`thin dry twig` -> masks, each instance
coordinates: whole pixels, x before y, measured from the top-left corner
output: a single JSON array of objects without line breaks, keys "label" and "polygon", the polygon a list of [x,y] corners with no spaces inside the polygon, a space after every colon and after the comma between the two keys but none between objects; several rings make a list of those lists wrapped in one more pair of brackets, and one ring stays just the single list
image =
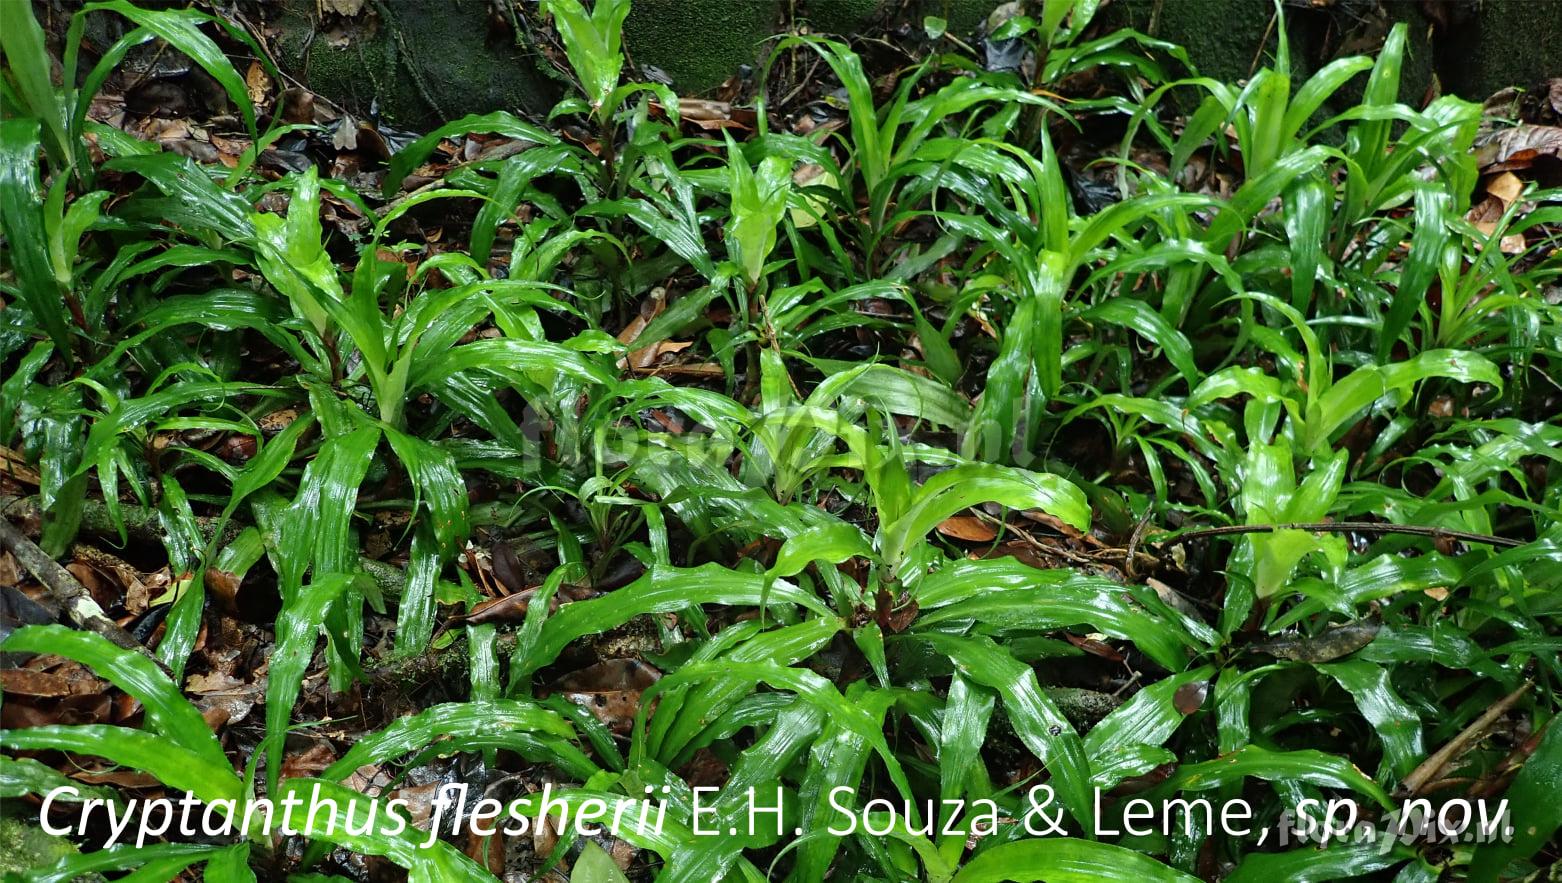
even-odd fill
[{"label": "thin dry twig", "polygon": [[168,669],[149,650],[105,614],[86,588],[63,567],[29,539],[7,519],[0,518],[0,544],[10,551],[20,564],[46,587],[68,617],[80,627],[97,634],[119,647],[136,652],[152,660],[166,673]]},{"label": "thin dry twig", "polygon": [[1484,735],[1486,731],[1520,699],[1532,686],[1531,682],[1526,682],[1499,701],[1447,743],[1427,758],[1402,780],[1400,789],[1405,795],[1413,796],[1425,788],[1451,763]]},{"label": "thin dry twig", "polygon": [[1228,525],[1193,530],[1156,543],[1162,547],[1184,544],[1195,539],[1217,536],[1272,532],[1280,530],[1298,530],[1310,532],[1414,535],[1440,539],[1450,539],[1509,548],[1525,545],[1525,541],[1432,526],[1387,524],[1374,522],[1319,522],[1315,523],[1287,523],[1248,525]]}]

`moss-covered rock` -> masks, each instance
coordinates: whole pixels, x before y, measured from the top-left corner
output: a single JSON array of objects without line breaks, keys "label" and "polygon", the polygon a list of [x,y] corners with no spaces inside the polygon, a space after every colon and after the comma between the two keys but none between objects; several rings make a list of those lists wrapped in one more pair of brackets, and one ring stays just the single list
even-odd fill
[{"label": "moss-covered rock", "polygon": [[[78,852],[76,847],[64,838],[48,834],[35,824],[13,817],[0,817],[0,877],[50,867],[64,857]],[[95,874],[80,879],[88,881],[100,881],[101,877]]]},{"label": "moss-covered rock", "polygon": [[745,65],[752,65],[763,53],[762,43],[781,29],[782,4],[775,0],[635,0],[624,26],[625,44],[632,58],[640,65],[657,67],[671,78],[674,89],[683,94],[697,94],[719,85]]},{"label": "moss-covered rock", "polygon": [[763,58],[765,41],[795,24],[807,26],[808,32],[848,37],[864,32],[882,33],[901,21],[917,27],[929,15],[945,18],[950,33],[970,34],[979,29],[1000,0],[827,0],[800,0],[795,5],[782,0],[635,0],[624,28],[625,44],[636,63],[656,67],[670,77],[676,90],[687,95],[715,88],[745,66]]},{"label": "moss-covered rock", "polygon": [[278,43],[280,63],[315,91],[361,115],[376,105],[381,116],[392,124],[409,128],[427,128],[468,113],[501,110],[540,112],[550,108],[562,92],[562,83],[552,76],[546,61],[491,19],[488,0],[373,0],[357,16],[320,18],[315,0],[288,0],[277,23],[281,33]]},{"label": "moss-covered rock", "polygon": [[1475,100],[1481,100],[1508,86],[1530,87],[1549,78],[1562,76],[1562,5],[1552,0],[1485,0],[1474,13],[1464,15],[1439,38],[1437,56],[1438,68],[1445,90]]},{"label": "moss-covered rock", "polygon": [[866,24],[870,23],[891,12],[894,5],[890,0],[809,0],[798,13],[799,24],[806,24],[811,33],[846,35],[856,33]]},{"label": "moss-covered rock", "polygon": [[922,0],[923,15],[936,15],[946,20],[949,32],[958,35],[970,35],[982,31],[991,13],[1002,4],[1002,0]]},{"label": "moss-covered rock", "polygon": [[1228,0],[1173,0],[1169,2],[1154,0],[1118,0],[1101,11],[1099,22],[1108,28],[1128,27],[1183,46],[1201,73],[1216,79],[1231,82],[1248,77],[1277,47],[1277,37],[1272,27],[1273,5],[1262,2],[1232,2]]},{"label": "moss-covered rock", "polygon": [[[1484,0],[1480,4],[1449,2],[1435,6],[1436,20],[1429,18],[1422,3],[1343,0],[1310,8],[1286,6],[1286,21],[1291,43],[1293,71],[1299,82],[1336,57],[1376,54],[1392,24],[1407,23],[1409,44],[1401,75],[1400,101],[1418,107],[1436,79],[1442,91],[1478,101],[1507,86],[1527,86],[1562,74],[1562,7],[1554,0]],[[1119,0],[1102,11],[1103,19],[1111,25],[1131,27],[1184,46],[1202,73],[1228,82],[1242,79],[1273,58],[1278,39],[1271,4],[1233,0]],[[1359,99],[1366,78],[1359,78],[1336,95],[1333,106],[1345,107]]]},{"label": "moss-covered rock", "polygon": [[[1104,24],[1117,27],[1130,27],[1183,46],[1200,73],[1229,83],[1244,80],[1260,68],[1274,64],[1282,31],[1271,4],[1217,0],[1181,0],[1159,3],[1154,0],[1122,0],[1103,11]],[[1399,101],[1419,107],[1435,76],[1430,24],[1417,4],[1358,2],[1348,4],[1319,5],[1315,8],[1287,7],[1284,31],[1288,42],[1294,86],[1300,87],[1313,73],[1337,58],[1362,55],[1376,56],[1394,24],[1401,22],[1408,24],[1408,47],[1401,69]],[[1321,111],[1327,116],[1358,103],[1363,93],[1368,76],[1362,73],[1343,86]]]},{"label": "moss-covered rock", "polygon": [[[357,16],[321,15],[319,0],[285,0],[277,17],[279,60],[288,72],[317,92],[361,115],[376,106],[387,122],[419,130],[468,113],[504,109],[540,113],[552,106],[565,85],[554,69],[527,41],[538,12],[534,4],[495,4],[488,0],[367,0]],[[1376,53],[1394,20],[1409,23],[1411,42],[1402,77],[1401,101],[1418,106],[1436,74],[1445,90],[1478,100],[1507,85],[1527,85],[1562,72],[1562,19],[1555,0],[1486,0],[1480,5],[1448,4],[1435,28],[1416,3],[1340,0],[1313,8],[1287,6],[1287,29],[1297,83],[1337,56]],[[697,94],[715,87],[764,55],[766,39],[797,24],[815,32],[844,36],[918,28],[927,15],[946,19],[949,32],[967,38],[979,30],[999,0],[635,0],[625,27],[625,45],[637,64],[662,70],[681,94]],[[1202,73],[1231,83],[1272,61],[1279,37],[1272,4],[1255,0],[1117,0],[1101,9],[1100,28],[1131,27],[1184,46]],[[1341,91],[1326,113],[1358,100],[1364,76]]]},{"label": "moss-covered rock", "polygon": [[798,17],[806,22],[812,32],[842,35],[852,35],[874,27],[877,31],[892,30],[899,24],[919,28],[928,16],[943,18],[950,33],[964,37],[977,33],[985,23],[988,16],[1003,0],[872,0],[808,0],[801,7]]}]

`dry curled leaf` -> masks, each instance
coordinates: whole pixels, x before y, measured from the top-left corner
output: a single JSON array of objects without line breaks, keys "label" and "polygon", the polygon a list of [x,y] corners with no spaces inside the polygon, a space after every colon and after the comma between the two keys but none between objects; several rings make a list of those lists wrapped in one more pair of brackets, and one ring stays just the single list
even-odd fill
[{"label": "dry curled leaf", "polygon": [[971,542],[989,542],[996,538],[996,531],[994,527],[974,516],[956,515],[946,519],[935,528],[940,533],[954,538]]},{"label": "dry curled leaf", "polygon": [[1498,132],[1489,138],[1477,151],[1477,162],[1484,171],[1499,171],[1528,168],[1536,159],[1546,156],[1562,159],[1562,127],[1550,126],[1520,125]]},{"label": "dry curled leaf", "polygon": [[1202,706],[1207,696],[1209,685],[1209,681],[1198,681],[1181,685],[1175,692],[1173,698],[1173,704],[1178,713],[1185,715],[1192,714]]},{"label": "dry curled leaf", "polygon": [[1517,200],[1523,191],[1524,182],[1516,175],[1511,172],[1503,172],[1487,184],[1486,189],[1489,194],[1496,197],[1506,204],[1510,204]]},{"label": "dry curled leaf", "polygon": [[1349,655],[1364,647],[1374,639],[1382,625],[1377,620],[1359,620],[1328,628],[1314,636],[1284,635],[1250,645],[1249,649],[1280,658],[1309,663],[1324,663]]},{"label": "dry curled leaf", "polygon": [[68,695],[72,692],[70,679],[54,672],[36,671],[28,669],[0,668],[0,688],[9,697],[55,698]]},{"label": "dry curled leaf", "polygon": [[1104,640],[1105,636],[1093,634],[1083,637],[1065,632],[1064,637],[1072,645],[1088,654],[1119,663],[1126,661],[1126,657],[1114,648]]},{"label": "dry curled leaf", "polygon": [[637,659],[621,658],[605,660],[565,676],[556,685],[567,700],[587,709],[604,724],[617,733],[626,734],[632,729],[633,722],[639,710],[641,694],[661,677],[661,671]]},{"label": "dry curled leaf", "polygon": [[284,759],[281,772],[281,778],[314,777],[338,759],[327,740],[317,739],[311,741],[303,751],[289,753]]},{"label": "dry curled leaf", "polygon": [[258,60],[253,60],[250,65],[245,75],[246,91],[251,102],[257,105],[265,104],[272,88],[272,79]]}]

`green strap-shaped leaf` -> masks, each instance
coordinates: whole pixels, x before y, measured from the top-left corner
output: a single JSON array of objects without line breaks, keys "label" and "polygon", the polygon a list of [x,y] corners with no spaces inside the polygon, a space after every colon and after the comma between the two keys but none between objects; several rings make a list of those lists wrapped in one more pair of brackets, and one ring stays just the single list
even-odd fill
[{"label": "green strap-shaped leaf", "polygon": [[1051,775],[1051,783],[1064,806],[1087,831],[1094,827],[1091,769],[1081,740],[1072,725],[1040,687],[1033,670],[988,638],[920,633],[915,639],[928,642],[935,650],[948,656],[964,677],[997,693],[1020,741],[1042,761]]},{"label": "green strap-shaped leaf", "polygon": [[[873,751],[869,742],[840,722],[828,720],[812,746],[806,771],[798,790],[802,811],[799,827],[806,831],[815,831],[831,826],[827,820],[834,810],[830,805],[832,792],[837,788],[857,789],[863,780],[865,769]],[[831,863],[843,842],[837,837],[814,837],[799,843],[796,863],[789,879],[802,883],[825,878]],[[849,699],[882,721],[893,700],[893,694],[888,691],[870,691],[859,680],[848,693]],[[857,804],[857,797],[848,795],[848,805]]]},{"label": "green strap-shaped leaf", "polygon": [[985,780],[986,772],[980,768],[980,752],[985,740],[995,703],[992,692],[976,687],[966,678],[956,671],[952,676],[942,716],[937,756],[940,781],[940,813],[937,830],[941,832],[954,811],[941,801],[964,798],[973,781]]},{"label": "green strap-shaped leaf", "polygon": [[1020,427],[1025,384],[1033,369],[1032,353],[1037,324],[1035,319],[1038,306],[1034,300],[1024,299],[1016,306],[1012,318],[1003,331],[997,356],[989,367],[982,393],[962,443],[962,453],[966,456],[991,461],[1008,460]]},{"label": "green strap-shaped leaf", "polygon": [[1031,631],[1089,624],[1111,636],[1131,641],[1164,668],[1174,671],[1185,667],[1196,641],[1173,622],[1149,612],[1135,601],[1126,587],[1108,580],[1079,576],[1060,584],[1038,578],[1034,586],[997,589],[926,613],[916,622],[916,628],[930,630],[968,619],[980,632],[997,633],[1007,630]]},{"label": "green strap-shaped leaf", "polygon": [[[34,15],[32,5],[25,3],[0,3],[0,47],[6,57],[6,69],[14,79],[18,93],[36,119],[33,123],[35,133],[37,122],[41,122],[50,135],[49,154],[54,162],[66,166],[73,165],[79,148],[71,139],[64,105],[57,94],[52,79],[52,65],[43,31]],[[36,166],[35,157],[28,157],[28,166]]]},{"label": "green strap-shaped leaf", "polygon": [[1347,759],[1311,749],[1291,751],[1273,751],[1257,745],[1246,745],[1212,760],[1182,766],[1174,776],[1156,790],[1164,792],[1209,790],[1250,776],[1269,781],[1293,779],[1321,786],[1347,788],[1372,799],[1387,810],[1393,806],[1386,792],[1369,777]]},{"label": "green strap-shaped leaf", "polygon": [[[648,747],[657,759],[675,768],[687,763],[697,749],[706,745],[714,738],[715,720],[753,693],[746,682],[725,683],[715,679],[684,689],[673,689],[663,693],[655,716],[648,730]],[[718,660],[728,664],[767,662],[794,666],[819,651],[843,629],[844,623],[837,617],[817,617],[798,624],[770,630],[748,638],[758,626],[732,625],[704,644],[689,658],[690,663]]]},{"label": "green strap-shaped leaf", "polygon": [[1086,751],[1092,762],[1134,744],[1161,745],[1175,732],[1187,715],[1176,707],[1176,694],[1185,686],[1209,680],[1214,674],[1213,666],[1204,666],[1198,669],[1158,680],[1142,689],[1096,724],[1084,737]]},{"label": "green strap-shaped leaf", "polygon": [[1288,883],[1320,883],[1324,881],[1361,879],[1378,871],[1401,864],[1412,852],[1406,847],[1385,848],[1385,844],[1368,842],[1359,844],[1335,844],[1322,849],[1311,846],[1279,853],[1252,853],[1245,857],[1234,872],[1226,878],[1227,883],[1273,883],[1284,880]]},{"label": "green strap-shaped leaf", "polygon": [[27,883],[70,883],[84,879],[92,879],[101,872],[111,872],[150,867],[159,870],[163,881],[171,880],[181,871],[193,864],[221,852],[223,848],[181,843],[165,843],[141,847],[119,846],[94,852],[67,856],[49,868],[28,870],[19,878]]},{"label": "green strap-shaped leaf", "polygon": [[341,780],[363,765],[383,763],[417,751],[443,737],[454,737],[501,731],[524,731],[566,739],[576,738],[574,728],[556,713],[529,701],[504,699],[478,703],[452,703],[439,705],[397,720],[380,732],[362,738],[344,755],[320,774],[323,779]]},{"label": "green strap-shaped leaf", "polygon": [[909,799],[913,792],[900,763],[884,738],[881,726],[868,711],[846,700],[828,680],[809,670],[762,662],[736,663],[715,660],[687,665],[658,681],[643,693],[634,728],[635,751],[631,759],[632,765],[643,761],[645,723],[654,698],[666,690],[687,684],[719,679],[751,685],[766,684],[773,688],[791,691],[869,743],[885,765],[890,779],[902,796]]},{"label": "green strap-shaped leaf", "polygon": [[[667,858],[667,866],[657,879],[659,883],[697,883],[725,879],[731,869],[739,863],[744,849],[772,846],[780,837],[779,826],[766,824],[768,818],[750,826],[754,808],[775,806],[777,784],[785,770],[821,735],[826,713],[805,700],[784,710],[770,727],[737,759],[727,782],[699,819],[699,831],[726,831],[728,836],[697,836],[678,845]],[[840,759],[847,764],[858,755],[847,747]],[[817,775],[817,764],[810,764],[810,773]],[[804,800],[810,797],[805,780]],[[843,741],[854,742],[848,735]]]},{"label": "green strap-shaped leaf", "polygon": [[1422,721],[1413,709],[1395,692],[1387,669],[1366,661],[1353,659],[1316,666],[1318,670],[1330,676],[1352,695],[1362,714],[1378,733],[1384,752],[1384,765],[1398,777],[1406,776],[1425,755],[1422,734]]},{"label": "green strap-shaped leaf", "polygon": [[1133,330],[1150,343],[1160,347],[1166,358],[1183,377],[1191,389],[1197,384],[1199,377],[1192,346],[1187,337],[1147,304],[1142,301],[1120,296],[1105,301],[1085,311],[1082,316]]},{"label": "green strap-shaped leaf", "polygon": [[199,711],[190,704],[150,659],[116,646],[98,635],[57,625],[25,627],[16,631],[0,645],[5,652],[45,653],[63,656],[81,663],[142,703],[152,730],[215,767],[230,768],[228,759]]},{"label": "green strap-shaped leaf", "polygon": [[1310,176],[1296,181],[1285,194],[1285,227],[1288,239],[1291,277],[1291,305],[1302,312],[1310,309],[1319,268],[1324,264],[1328,227],[1332,217],[1334,193],[1332,185],[1319,176]]},{"label": "green strap-shaped leaf", "polygon": [[170,199],[166,200],[142,200],[139,208],[156,214],[157,218],[196,230],[212,230],[231,242],[249,241],[255,233],[251,220],[251,207],[244,197],[218,187],[204,169],[185,157],[171,152],[161,152],[151,154],[121,157],[105,163],[103,169],[132,172],[145,178]]},{"label": "green strap-shaped leaf", "polygon": [[1392,350],[1409,327],[1425,300],[1427,290],[1436,277],[1450,233],[1447,221],[1453,205],[1452,195],[1444,182],[1417,180],[1415,186],[1414,228],[1409,253],[1400,269],[1399,280],[1387,314],[1379,331],[1376,355],[1380,363],[1386,363]]},{"label": "green strap-shaped leaf", "polygon": [[219,851],[207,860],[204,879],[210,883],[255,883],[256,876],[249,866],[250,846],[249,842],[241,842]]},{"label": "green strap-shaped leaf", "polygon": [[655,565],[643,576],[631,584],[602,597],[566,605],[546,621],[528,665],[532,670],[550,664],[569,643],[585,635],[609,631],[641,614],[677,611],[697,604],[756,605],[762,603],[799,605],[826,617],[830,613],[816,597],[783,580],[768,582],[763,575],[733,571],[717,565],[686,568]]},{"label": "green strap-shaped leaf", "polygon": [[443,140],[458,135],[470,133],[498,134],[539,144],[555,144],[558,140],[546,132],[521,120],[508,112],[496,112],[487,114],[473,114],[449,123],[427,134],[408,145],[392,157],[384,182],[384,195],[388,198],[395,194],[408,174],[425,160]]},{"label": "green strap-shaped leaf", "polygon": [[218,762],[183,747],[158,734],[115,726],[93,725],[55,725],[0,731],[0,744],[16,750],[59,750],[99,756],[121,765],[148,773],[173,788],[191,792],[204,801],[240,799],[243,786],[226,758]]},{"label": "green strap-shaped leaf", "polygon": [[73,787],[79,792],[81,800],[92,799],[107,800],[112,803],[119,803],[118,795],[112,788],[86,786],[31,758],[13,758],[0,755],[0,798],[13,799],[31,794],[41,796],[62,787]]},{"label": "green strap-shaped leaf", "polygon": [[[15,271],[22,297],[33,317],[46,331],[68,363],[72,360],[72,344],[62,292],[51,268],[41,208],[43,201],[38,175],[39,127],[35,119],[0,120],[0,230],[5,236],[9,260]],[[6,4],[8,19],[18,12],[31,22],[31,13],[26,4]],[[12,25],[7,21],[5,30],[12,31]],[[7,41],[7,54],[12,48]]]},{"label": "green strap-shaped leaf", "polygon": [[[427,834],[403,824],[392,827],[388,822],[391,809],[372,798],[335,783],[316,779],[296,778],[283,781],[275,793],[278,802],[292,798],[308,806],[321,807],[327,799],[333,802],[336,811],[309,813],[305,820],[294,816],[293,826],[311,839],[317,839],[361,854],[383,856],[412,873],[412,878],[441,883],[495,883],[492,876],[450,844],[438,839],[425,848]],[[335,825],[328,824],[327,818],[334,819]],[[373,826],[366,824],[372,816]]]},{"label": "green strap-shaped leaf", "polygon": [[[276,621],[274,650],[271,658],[266,691],[267,769],[268,786],[274,789],[281,770],[285,736],[299,689],[316,646],[327,608],[341,597],[353,577],[341,573],[317,574],[310,585],[300,587],[284,600]],[[283,554],[298,554],[284,548]]]},{"label": "green strap-shaped leaf", "polygon": [[1537,748],[1525,763],[1504,796],[1508,804],[1513,833],[1511,841],[1484,844],[1477,848],[1469,878],[1472,883],[1494,883],[1512,860],[1534,855],[1548,843],[1562,826],[1562,768],[1562,728],[1553,716]]},{"label": "green strap-shaped leaf", "polygon": [[907,511],[880,527],[880,550],[888,567],[898,567],[907,551],[947,518],[972,506],[990,502],[1017,509],[1038,508],[1081,530],[1087,529],[1090,522],[1090,505],[1083,492],[1071,482],[1058,476],[985,463],[967,463],[939,473],[914,491]]},{"label": "green strap-shaped leaf", "polygon": [[611,856],[593,841],[587,841],[571,869],[568,883],[630,883],[629,879],[618,867]]},{"label": "green strap-shaped leaf", "polygon": [[1073,838],[1047,838],[1026,840],[999,845],[981,852],[956,874],[953,883],[1002,883],[1009,880],[1018,883],[1098,883],[1102,881],[1121,881],[1125,883],[1196,883],[1197,879],[1140,853],[1121,847]]}]

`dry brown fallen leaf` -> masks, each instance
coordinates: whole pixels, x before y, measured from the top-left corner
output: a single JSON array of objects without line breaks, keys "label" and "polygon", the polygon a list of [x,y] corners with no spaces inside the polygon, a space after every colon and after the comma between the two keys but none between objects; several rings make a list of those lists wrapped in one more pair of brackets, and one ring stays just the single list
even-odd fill
[{"label": "dry brown fallen leaf", "polygon": [[22,583],[22,570],[14,557],[7,551],[0,551],[0,586],[16,587]]},{"label": "dry brown fallen leaf", "polygon": [[70,679],[58,673],[18,668],[0,668],[0,687],[9,699],[17,697],[44,698],[56,698],[68,695],[72,692]]},{"label": "dry brown fallen leaf", "polygon": [[[627,346],[635,343],[648,325],[664,311],[667,300],[666,288],[656,287],[646,297],[635,316],[617,335],[617,340]],[[630,369],[644,371],[655,367],[663,356],[680,352],[691,346],[693,342],[683,342],[663,340],[633,350],[625,357],[618,360],[619,370]]]},{"label": "dry brown fallen leaf", "polygon": [[1124,662],[1126,657],[1105,641],[1105,635],[1091,634],[1083,637],[1065,632],[1064,637],[1072,645],[1088,654],[1115,662]]},{"label": "dry brown fallen leaf", "polygon": [[252,103],[261,105],[266,104],[273,84],[272,80],[258,60],[253,60],[250,65],[245,75],[246,90]]},{"label": "dry brown fallen leaf", "polygon": [[1562,127],[1550,126],[1520,125],[1496,133],[1477,149],[1477,164],[1485,172],[1502,171],[1527,168],[1537,157],[1546,156],[1562,158]]},{"label": "dry brown fallen leaf", "polygon": [[1366,646],[1375,638],[1382,625],[1378,620],[1362,619],[1327,628],[1316,635],[1310,636],[1284,634],[1250,644],[1248,650],[1294,661],[1313,663],[1329,662],[1349,655]]},{"label": "dry brown fallen leaf", "polygon": [[628,360],[630,367],[639,370],[654,368],[661,360],[663,356],[678,353],[692,346],[693,341],[661,341],[653,345],[637,350],[631,353]]},{"label": "dry brown fallen leaf", "polygon": [[262,689],[260,685],[244,681],[224,672],[211,672],[189,676],[185,686],[186,691],[198,697],[197,702],[212,729],[216,731],[224,726],[244,720],[261,698]]},{"label": "dry brown fallen leaf", "polygon": [[[461,620],[467,624],[474,625],[493,622],[519,622],[524,620],[530,603],[536,592],[536,587],[516,591],[504,596],[480,602]],[[557,608],[557,598],[549,605],[551,610]]]},{"label": "dry brown fallen leaf", "polygon": [[1503,201],[1504,205],[1510,205],[1518,199],[1522,192],[1524,183],[1518,176],[1509,171],[1505,171],[1488,183],[1486,189],[1488,193]]},{"label": "dry brown fallen leaf", "polygon": [[639,709],[642,692],[661,678],[661,672],[638,659],[622,658],[605,660],[572,673],[559,680],[555,686],[567,700],[588,710],[605,725],[620,735],[629,733]]},{"label": "dry brown fallen leaf", "polygon": [[[1521,234],[1511,234],[1500,238],[1497,245],[1501,254],[1514,255],[1524,252],[1527,247],[1526,238]],[[1496,231],[1496,224],[1492,222],[1477,221],[1473,222],[1473,226],[1488,237]]]},{"label": "dry brown fallen leaf", "polygon": [[1173,702],[1175,708],[1180,714],[1187,715],[1194,713],[1203,705],[1208,692],[1209,681],[1198,681],[1181,685],[1174,693]]},{"label": "dry brown fallen leaf", "polygon": [[282,762],[281,778],[315,777],[338,758],[327,741],[320,739],[311,741],[308,747],[302,751],[289,753]]},{"label": "dry brown fallen leaf", "polygon": [[0,445],[0,473],[23,484],[34,486],[39,486],[41,479],[40,474],[28,466],[22,454]]},{"label": "dry brown fallen leaf", "polygon": [[751,131],[757,119],[752,109],[736,108],[729,102],[706,99],[679,97],[678,102],[678,114],[681,119],[707,131],[728,128],[746,131]]},{"label": "dry brown fallen leaf", "polygon": [[974,516],[956,515],[943,520],[936,528],[939,533],[958,539],[973,542],[989,542],[996,538],[996,530],[989,524]]},{"label": "dry brown fallen leaf", "polygon": [[[1464,217],[1472,226],[1488,237],[1496,232],[1498,223],[1510,205],[1497,195],[1489,193],[1484,199],[1472,206]],[[1526,246],[1526,240],[1522,233],[1502,237],[1498,243],[1499,250],[1506,254],[1515,254],[1523,251]]]},{"label": "dry brown fallen leaf", "polygon": [[720,365],[712,363],[655,365],[642,368],[637,367],[632,369],[636,374],[665,375],[673,375],[691,377],[720,378],[725,376],[725,369]]},{"label": "dry brown fallen leaf", "polygon": [[205,574],[204,587],[215,596],[225,610],[232,611],[237,610],[237,598],[242,580],[234,574],[214,568],[209,568]]},{"label": "dry brown fallen leaf", "polygon": [[109,770],[100,772],[72,772],[67,774],[73,779],[91,785],[110,785],[120,788],[138,790],[145,790],[161,787],[163,783],[149,774],[130,770]]}]

